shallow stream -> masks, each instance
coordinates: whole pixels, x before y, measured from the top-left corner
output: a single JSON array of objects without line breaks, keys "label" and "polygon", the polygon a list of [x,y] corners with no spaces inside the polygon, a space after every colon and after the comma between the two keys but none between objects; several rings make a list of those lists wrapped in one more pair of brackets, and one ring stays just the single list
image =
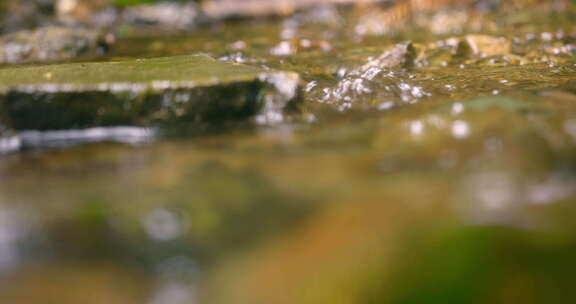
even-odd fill
[{"label": "shallow stream", "polygon": [[207,131],[154,136],[131,129],[102,128],[95,139],[79,130],[63,140],[49,131],[34,145],[37,133],[27,132],[28,144],[19,151],[0,154],[0,303],[87,303],[128,304],[241,303],[251,304],[316,303],[568,303],[575,298],[576,242],[576,28],[576,11],[489,12],[474,24],[452,24],[458,15],[420,17],[440,24],[410,25],[385,33],[364,15],[325,7],[282,19],[233,21],[182,35],[123,33],[110,56],[81,60],[108,61],[202,53],[220,60],[299,73],[303,94],[297,109],[272,122],[256,122]]}]

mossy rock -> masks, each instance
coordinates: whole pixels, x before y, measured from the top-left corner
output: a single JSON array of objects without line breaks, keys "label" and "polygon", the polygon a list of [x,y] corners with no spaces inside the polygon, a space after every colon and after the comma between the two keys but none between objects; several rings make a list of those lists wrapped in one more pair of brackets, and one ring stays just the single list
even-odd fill
[{"label": "mossy rock", "polygon": [[299,75],[289,72],[270,71],[244,65],[220,62],[203,55],[182,56],[114,62],[65,64],[21,67],[0,69],[0,122],[17,130],[54,130],[126,125],[139,126],[177,125],[201,129],[226,125],[230,122],[275,122],[283,119],[284,110],[299,101]]}]

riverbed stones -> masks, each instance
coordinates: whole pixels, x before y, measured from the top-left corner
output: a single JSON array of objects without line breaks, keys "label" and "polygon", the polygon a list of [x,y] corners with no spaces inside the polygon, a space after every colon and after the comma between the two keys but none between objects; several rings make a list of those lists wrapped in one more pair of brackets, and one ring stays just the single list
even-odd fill
[{"label": "riverbed stones", "polygon": [[2,36],[0,38],[0,63],[18,63],[62,60],[78,56],[93,55],[103,54],[109,46],[114,42],[114,37],[96,31],[78,28],[72,28],[56,26],[50,26],[32,30],[20,31]]},{"label": "riverbed stones", "polygon": [[284,110],[296,104],[299,99],[299,77],[296,73],[265,70],[260,68],[217,61],[205,55],[180,56],[117,62],[83,63],[22,67],[0,69],[0,122],[16,130],[48,130],[77,129],[104,126],[183,126],[190,129],[202,129],[225,126],[230,123],[252,121],[260,123],[269,123],[283,121]]},{"label": "riverbed stones", "polygon": [[36,27],[45,25],[50,23],[53,10],[53,0],[28,0],[24,1],[20,0],[2,0],[0,3],[0,33],[4,34],[21,30],[32,29]]},{"label": "riverbed stones", "polygon": [[167,30],[189,30],[195,28],[201,20],[201,14],[199,8],[195,3],[160,2],[153,4],[146,4],[128,7],[124,11],[122,15],[122,19],[125,24],[135,27],[156,28]]},{"label": "riverbed stones", "polygon": [[252,17],[276,15],[288,15],[300,10],[321,6],[332,5],[347,5],[359,3],[366,4],[372,4],[380,2],[380,0],[295,0],[281,0],[277,1],[261,0],[247,0],[243,1],[229,0],[210,0],[202,2],[203,9],[208,16],[216,19],[233,16]]},{"label": "riverbed stones", "polygon": [[70,24],[75,24],[108,25],[114,22],[117,17],[115,10],[112,6],[112,0],[55,0],[55,5],[56,16],[59,21]]},{"label": "riverbed stones", "polygon": [[381,68],[408,68],[413,66],[416,54],[414,46],[412,42],[408,41],[396,45],[391,49],[383,53],[375,62],[376,65]]},{"label": "riverbed stones", "polygon": [[512,46],[511,41],[504,37],[498,37],[487,35],[476,34],[466,35],[465,39],[473,54],[483,57],[496,56],[502,56],[509,55],[512,50]]}]

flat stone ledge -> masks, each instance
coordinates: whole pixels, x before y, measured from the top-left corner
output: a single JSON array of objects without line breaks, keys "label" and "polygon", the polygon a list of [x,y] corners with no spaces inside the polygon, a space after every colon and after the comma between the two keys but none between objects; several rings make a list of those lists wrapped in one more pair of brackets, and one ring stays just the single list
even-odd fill
[{"label": "flat stone ledge", "polygon": [[298,73],[274,71],[238,64],[221,62],[204,55],[181,56],[113,62],[50,65],[19,67],[0,69],[0,123],[15,130],[60,130],[90,128],[104,126],[133,126],[150,127],[176,124],[199,129],[214,127],[232,122],[276,123],[283,120],[285,110],[297,104],[301,97]]}]

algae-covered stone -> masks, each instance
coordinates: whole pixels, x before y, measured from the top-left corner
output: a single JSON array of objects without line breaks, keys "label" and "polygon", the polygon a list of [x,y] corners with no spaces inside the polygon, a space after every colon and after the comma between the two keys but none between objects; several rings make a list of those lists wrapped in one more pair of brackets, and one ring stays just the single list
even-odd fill
[{"label": "algae-covered stone", "polygon": [[299,77],[296,73],[267,71],[256,67],[220,62],[204,55],[190,55],[130,61],[33,66],[0,69],[0,116],[5,124],[17,130],[47,130],[127,125],[146,126],[175,123],[189,127],[206,127],[221,126],[225,123],[252,120],[265,123],[283,120],[283,110],[299,98]]}]

